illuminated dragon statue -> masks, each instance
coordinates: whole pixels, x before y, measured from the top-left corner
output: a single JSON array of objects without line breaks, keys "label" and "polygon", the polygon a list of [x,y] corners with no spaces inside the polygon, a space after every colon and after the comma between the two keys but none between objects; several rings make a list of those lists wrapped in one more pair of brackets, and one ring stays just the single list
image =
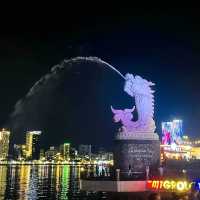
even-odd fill
[{"label": "illuminated dragon statue", "polygon": [[150,87],[155,85],[155,84],[146,80],[139,76],[135,76],[135,77],[131,74],[127,73],[125,76],[125,80],[124,91],[129,95],[134,98],[135,98],[136,109],[138,114],[138,119],[137,121],[133,121],[133,116],[132,112],[135,110],[135,106],[131,109],[118,110],[114,109],[111,105],[111,109],[114,115],[113,119],[114,119],[115,122],[121,122],[123,126],[120,130],[122,134],[127,134],[144,133],[154,133],[155,129],[155,123],[153,119],[154,111],[154,97],[153,95],[154,91]]}]

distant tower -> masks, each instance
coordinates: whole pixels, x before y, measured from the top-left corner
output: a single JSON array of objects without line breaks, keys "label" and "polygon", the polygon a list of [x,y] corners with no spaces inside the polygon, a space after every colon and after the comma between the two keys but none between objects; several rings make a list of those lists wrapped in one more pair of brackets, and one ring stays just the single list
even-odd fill
[{"label": "distant tower", "polygon": [[39,159],[40,151],[40,143],[39,138],[41,134],[41,131],[30,131],[26,133],[26,159],[38,160]]},{"label": "distant tower", "polygon": [[69,160],[70,158],[70,143],[65,143],[60,146],[60,151],[62,156],[64,160]]},{"label": "distant tower", "polygon": [[63,152],[64,160],[69,160],[70,156],[70,143],[64,143],[63,148]]},{"label": "distant tower", "polygon": [[0,132],[0,160],[6,160],[8,156],[9,147],[9,143],[10,131],[8,131],[4,129],[3,128]]}]

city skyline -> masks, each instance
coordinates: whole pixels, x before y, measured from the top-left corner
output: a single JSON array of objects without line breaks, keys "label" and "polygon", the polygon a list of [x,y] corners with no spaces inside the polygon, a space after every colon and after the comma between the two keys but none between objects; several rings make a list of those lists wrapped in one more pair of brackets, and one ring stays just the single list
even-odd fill
[{"label": "city skyline", "polygon": [[26,136],[23,144],[14,144],[14,146],[10,145],[10,131],[5,129],[1,129],[0,132],[0,165],[15,164],[23,165],[26,164],[40,164],[38,165],[57,164],[79,165],[90,164],[94,165],[97,164],[113,164],[113,153],[105,150],[106,149],[102,147],[97,150],[90,144],[79,144],[78,149],[68,142],[61,143],[59,146],[50,146],[46,148],[40,144],[40,137],[42,133],[41,131],[30,131],[26,132]]},{"label": "city skyline", "polygon": [[[75,163],[84,162],[84,161],[93,163],[99,161],[112,162],[113,153],[110,152],[102,146],[96,146],[92,144],[80,144],[77,146],[65,141],[58,145],[42,146],[40,141],[41,131],[27,131],[24,140],[24,144],[14,144],[13,147],[9,136],[13,134],[9,130],[3,129],[0,132],[0,161],[3,163],[11,163],[16,162],[19,164],[24,164],[24,162],[30,163],[44,164],[49,161],[58,164],[63,162],[65,163],[67,162],[71,164]],[[161,161],[163,161],[163,149],[166,154],[166,158],[182,160],[189,159],[200,159],[200,138],[195,139],[188,136],[182,134],[182,121],[176,119],[171,122],[162,122],[162,128],[163,134],[159,141],[160,145],[162,158]]]}]

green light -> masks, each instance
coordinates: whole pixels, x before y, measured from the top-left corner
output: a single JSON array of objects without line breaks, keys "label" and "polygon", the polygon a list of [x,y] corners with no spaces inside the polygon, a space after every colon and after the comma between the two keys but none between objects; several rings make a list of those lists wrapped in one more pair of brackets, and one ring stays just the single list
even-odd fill
[{"label": "green light", "polygon": [[70,173],[70,169],[68,165],[64,165],[63,168],[62,172],[61,187],[61,194],[60,199],[64,199],[62,200],[66,199],[64,200],[68,199],[67,193],[69,189],[69,183]]}]

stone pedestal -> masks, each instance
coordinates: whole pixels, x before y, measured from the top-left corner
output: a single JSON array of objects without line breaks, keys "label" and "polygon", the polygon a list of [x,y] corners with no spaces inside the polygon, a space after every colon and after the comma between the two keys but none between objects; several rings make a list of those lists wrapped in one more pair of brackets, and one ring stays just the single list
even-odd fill
[{"label": "stone pedestal", "polygon": [[132,136],[120,137],[116,138],[114,146],[115,146],[114,153],[114,164],[115,168],[119,168],[121,172],[126,174],[129,170],[130,166],[132,172],[141,172],[145,173],[146,171],[146,166],[149,166],[150,170],[158,169],[160,161],[160,142],[157,134],[153,133],[154,134],[148,135],[144,134],[142,138],[138,133],[136,137]]}]

